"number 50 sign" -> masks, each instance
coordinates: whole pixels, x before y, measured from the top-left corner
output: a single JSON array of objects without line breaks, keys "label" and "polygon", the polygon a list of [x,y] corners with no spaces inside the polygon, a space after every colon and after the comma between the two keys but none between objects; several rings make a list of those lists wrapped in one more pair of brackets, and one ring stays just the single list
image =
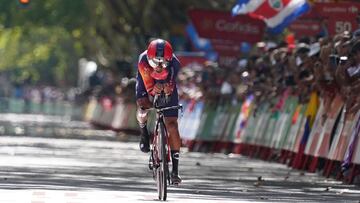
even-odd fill
[{"label": "number 50 sign", "polygon": [[331,35],[333,35],[341,33],[345,31],[347,31],[351,32],[359,28],[356,20],[356,15],[349,15],[347,16],[342,16],[330,17],[328,22],[328,30]]},{"label": "number 50 sign", "polygon": [[341,33],[345,31],[350,31],[350,33],[353,29],[352,28],[353,26],[351,22],[345,21],[336,21],[335,24],[335,32],[337,33]]}]

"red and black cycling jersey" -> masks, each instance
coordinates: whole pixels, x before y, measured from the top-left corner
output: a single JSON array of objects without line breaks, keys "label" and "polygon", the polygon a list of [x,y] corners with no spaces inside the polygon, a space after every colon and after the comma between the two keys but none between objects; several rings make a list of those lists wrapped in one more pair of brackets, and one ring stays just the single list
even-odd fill
[{"label": "red and black cycling jersey", "polygon": [[157,82],[165,83],[169,83],[174,85],[174,88],[176,88],[176,78],[181,66],[179,61],[175,55],[173,55],[172,59],[168,65],[163,71],[167,72],[167,76],[163,80],[155,79],[156,77],[154,76],[155,72],[154,70],[149,64],[147,57],[147,51],[145,51],[139,56],[138,65],[138,70],[142,78],[145,87],[147,92],[152,95],[152,90],[154,86]]}]

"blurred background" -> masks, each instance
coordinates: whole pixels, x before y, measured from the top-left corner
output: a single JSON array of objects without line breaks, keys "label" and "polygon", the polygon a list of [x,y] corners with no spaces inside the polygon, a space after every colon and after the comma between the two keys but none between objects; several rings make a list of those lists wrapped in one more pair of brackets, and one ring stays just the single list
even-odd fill
[{"label": "blurred background", "polygon": [[[3,0],[1,4],[0,31],[1,50],[0,73],[1,80],[0,91],[0,98],[4,99],[2,111],[31,112],[35,113],[49,111],[43,106],[35,105],[60,100],[84,103],[90,96],[96,94],[112,96],[121,92],[132,100],[134,93],[133,87],[124,89],[135,75],[137,70],[137,57],[147,46],[148,40],[153,37],[159,37],[169,40],[177,52],[187,52],[202,60],[204,53],[189,53],[195,50],[186,32],[186,27],[189,23],[189,17],[187,11],[192,8],[198,8],[230,10],[236,1],[203,1],[199,2],[185,1],[149,1],[145,3],[141,1],[118,1],[112,0],[90,1],[81,0],[77,1],[61,1],[53,0],[44,2],[35,0],[19,0],[11,1]],[[23,99],[25,103],[19,102],[9,102],[9,98]],[[30,110],[30,101],[33,106]]]},{"label": "blurred background", "polygon": [[[180,99],[185,103],[203,102],[207,105],[223,106],[228,104],[240,105],[250,97],[254,97],[255,109],[263,103],[271,101],[287,92],[296,96],[300,103],[308,103],[312,92],[316,92],[321,96],[328,95],[337,90],[353,113],[358,111],[358,98],[355,93],[357,89],[358,74],[355,67],[351,77],[344,71],[355,65],[353,52],[356,48],[355,44],[359,26],[359,1],[342,1],[322,0],[304,1],[308,7],[299,11],[291,21],[282,24],[279,28],[270,27],[265,17],[238,11],[236,7],[243,1],[227,0],[180,1],[152,0],[148,1],[86,0],[51,0],[47,1],[29,0],[2,0],[0,10],[0,111],[4,113],[18,113],[56,115],[66,116],[71,119],[84,120],[95,126],[119,131],[126,129],[137,131],[137,127],[134,114],[135,108],[135,79],[138,56],[147,46],[149,40],[155,37],[167,39],[172,45],[182,65],[178,78]],[[341,56],[349,56],[349,68],[337,68]],[[281,9],[283,5],[274,0],[274,9]],[[118,109],[124,108],[132,112],[125,113]],[[123,119],[123,115],[130,116],[126,123]]]},{"label": "blurred background", "polygon": [[[182,66],[177,79],[180,102],[185,107],[178,122],[183,146],[185,188],[177,198],[182,201],[183,193],[194,200],[209,196],[206,200],[239,199],[257,200],[264,195],[275,202],[316,201],[337,202],[341,199],[358,201],[359,188],[318,177],[319,173],[327,178],[331,176],[346,183],[360,183],[360,0],[274,0],[268,1],[226,0],[45,0],[0,0],[0,162],[1,188],[9,189],[48,188],[111,190],[124,191],[124,198],[137,197],[137,193],[130,195],[125,191],[139,192],[139,187],[151,199],[146,192],[155,193],[151,175],[146,173],[148,157],[138,150],[139,129],[136,118],[135,90],[138,56],[146,49],[150,39],[163,38],[170,42]],[[262,162],[234,154],[285,164],[293,169],[276,164]],[[154,113],[147,125],[153,129]],[[54,143],[54,138],[81,138],[72,140],[58,139]],[[297,169],[318,174],[305,174]],[[194,152],[205,152],[200,155]]]},{"label": "blurred background", "polygon": [[[359,25],[358,14],[359,7],[357,1],[330,1],[320,0],[306,1],[310,6],[280,29],[274,30],[258,18],[251,18],[247,15],[237,15],[235,7],[241,3],[233,0],[174,1],[150,0],[145,3],[141,1],[91,0],[51,0],[47,1],[27,0],[2,0],[0,10],[0,84],[1,111],[8,113],[25,113],[66,114],[75,119],[90,121],[94,124],[104,124],[103,119],[94,119],[96,105],[100,104],[104,109],[111,109],[119,103],[135,104],[134,89],[138,55],[145,50],[150,39],[157,37],[166,39],[170,41],[183,66],[178,78],[180,97],[187,102],[191,100],[221,105],[225,103],[240,104],[251,94],[259,104],[280,95],[287,89],[299,96],[299,102],[307,103],[312,90],[324,95],[332,87],[352,92],[349,88],[358,80],[355,72],[350,84],[343,74],[328,67],[329,57],[336,54],[324,50],[344,46],[348,47],[334,58],[338,65],[340,55],[346,56],[356,41],[355,34]],[[357,97],[344,94],[344,100],[353,104],[358,102]],[[312,66],[315,62],[322,63],[320,69]],[[96,104],[90,102],[96,99]],[[131,128],[136,128],[134,123]]]},{"label": "blurred background", "polygon": [[113,0],[91,1],[80,0],[76,1],[31,1],[21,0],[9,1],[3,0],[1,4],[1,62],[0,66],[1,74],[1,97],[23,97],[26,93],[25,87],[43,88],[48,87],[55,91],[65,91],[71,97],[71,88],[79,88],[75,92],[83,91],[90,86],[103,85],[121,81],[124,77],[133,77],[136,72],[136,64],[138,55],[146,48],[148,40],[152,37],[162,37],[171,41],[176,51],[191,51],[191,45],[185,34],[185,28],[189,20],[187,10],[193,7],[199,8],[226,9],[230,10],[235,1],[204,1],[200,2],[184,1],[149,1],[145,4],[141,1],[117,1]]}]

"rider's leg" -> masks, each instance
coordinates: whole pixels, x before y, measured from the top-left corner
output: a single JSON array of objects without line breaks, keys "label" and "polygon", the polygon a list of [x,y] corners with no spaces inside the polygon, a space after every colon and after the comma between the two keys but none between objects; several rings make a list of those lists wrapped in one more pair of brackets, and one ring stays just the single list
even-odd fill
[{"label": "rider's leg", "polygon": [[141,133],[140,136],[140,141],[139,146],[140,144],[140,150],[145,153],[150,151],[150,140],[149,142],[150,137],[148,132],[146,123],[147,125],[148,110],[152,105],[149,99],[143,80],[141,76],[138,71],[137,75],[136,88],[136,102],[138,107],[137,109],[137,113],[136,117],[139,124]]},{"label": "rider's leg", "polygon": [[[179,133],[177,119],[178,121],[178,110],[176,109],[172,109],[174,110],[169,110],[164,112],[165,123],[167,130],[169,134],[169,144],[171,149],[172,169],[171,178],[173,183],[177,184],[181,182],[181,179],[179,175],[179,156],[181,144],[180,134]],[[173,106],[177,106],[179,103],[177,89],[175,88],[170,98],[170,102],[167,105],[168,107]]]},{"label": "rider's leg", "polygon": [[178,127],[178,118],[176,117],[165,117],[165,124],[169,133],[169,139],[171,150],[174,150],[179,151],[181,146],[181,141],[179,132]]},{"label": "rider's leg", "polygon": [[172,173],[171,175],[174,183],[181,183],[181,179],[179,175],[178,164],[179,166],[179,156],[181,144],[180,134],[179,133],[178,126],[177,117],[165,117],[165,123],[167,130],[169,134],[169,143],[171,148],[172,168]]},{"label": "rider's leg", "polygon": [[137,103],[138,107],[136,116],[140,129],[141,134],[140,135],[140,141],[139,146],[140,144],[140,150],[145,153],[149,152],[150,150],[150,137],[147,128],[147,122],[148,114],[149,110],[148,110],[151,106],[151,104],[148,98],[146,96],[145,98],[141,98],[137,99]]},{"label": "rider's leg", "polygon": [[144,129],[142,128],[146,127],[149,109],[151,104],[148,98],[139,98],[141,99],[137,99],[137,104],[138,108],[137,109],[137,113],[136,115],[138,123],[140,127],[140,129]]}]

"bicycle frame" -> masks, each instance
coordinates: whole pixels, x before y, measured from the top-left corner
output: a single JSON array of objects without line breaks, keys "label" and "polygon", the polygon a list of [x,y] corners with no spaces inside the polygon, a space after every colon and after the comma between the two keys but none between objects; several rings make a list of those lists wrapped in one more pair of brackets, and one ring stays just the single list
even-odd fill
[{"label": "bicycle frame", "polygon": [[[166,127],[164,120],[164,117],[162,113],[157,115],[158,117],[156,121],[154,132],[153,143],[153,147],[155,150],[158,143],[158,139],[162,139],[157,136],[160,136],[158,132],[159,130],[160,125],[163,124],[165,132],[165,138],[164,138],[166,142],[165,141],[165,146],[169,146],[169,139]],[[170,162],[170,147],[167,147],[167,162]],[[161,161],[163,160],[159,160],[157,161]]]},{"label": "bicycle frame", "polygon": [[157,187],[159,196],[159,200],[166,200],[167,192],[167,185],[170,184],[170,177],[169,173],[168,164],[171,160],[170,155],[169,139],[167,130],[165,125],[164,118],[164,111],[174,109],[182,109],[181,105],[169,107],[161,108],[156,108],[157,113],[157,117],[154,130],[154,135],[152,141],[152,145],[150,157],[149,162],[149,167],[153,172],[153,176],[157,183]]}]

